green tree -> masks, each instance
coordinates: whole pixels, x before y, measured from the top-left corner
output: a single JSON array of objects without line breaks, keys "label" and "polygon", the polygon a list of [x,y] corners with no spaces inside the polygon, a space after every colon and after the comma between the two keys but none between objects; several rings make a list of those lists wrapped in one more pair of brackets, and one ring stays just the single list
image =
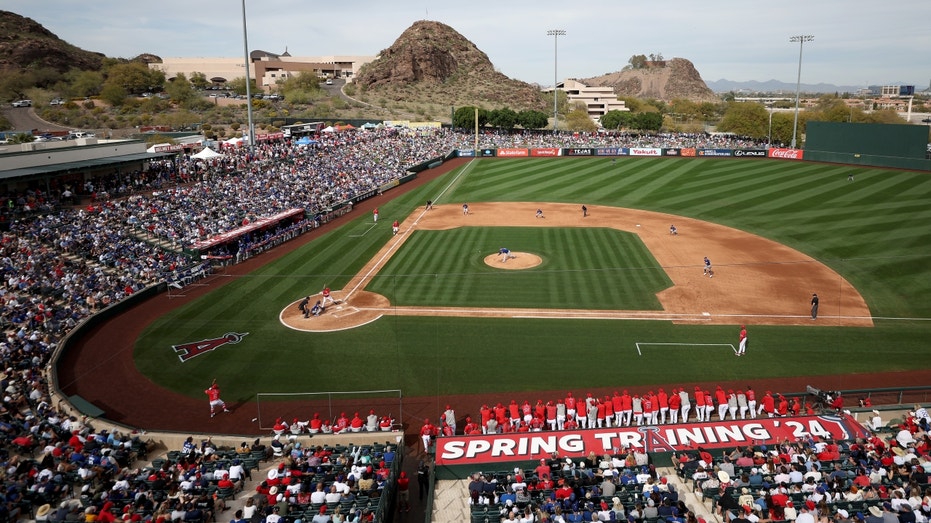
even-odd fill
[{"label": "green tree", "polygon": [[634,121],[634,128],[641,130],[658,131],[661,129],[663,121],[663,115],[657,111],[655,112],[650,112],[636,113]]},{"label": "green tree", "polygon": [[603,128],[613,130],[617,130],[629,128],[631,127],[634,119],[633,113],[627,111],[611,110],[602,116],[600,120]]},{"label": "green tree", "polygon": [[106,83],[103,87],[100,93],[100,98],[109,104],[114,107],[120,107],[125,103],[128,95],[126,90],[120,85],[113,83]]},{"label": "green tree", "polygon": [[518,113],[518,124],[525,129],[544,129],[548,124],[548,115],[542,111],[532,110],[523,110]]},{"label": "green tree", "polygon": [[518,114],[510,108],[493,109],[489,114],[488,123],[494,127],[496,127],[509,130],[514,128],[518,121]]},{"label": "green tree", "polygon": [[104,82],[104,77],[102,73],[95,71],[82,71],[74,70],[65,76],[72,78],[65,89],[61,89],[71,97],[86,97],[95,96],[100,93]]},{"label": "green tree", "polygon": [[564,124],[562,128],[574,131],[589,132],[593,132],[597,130],[597,126],[588,114],[586,106],[580,102],[567,114]]},{"label": "green tree", "polygon": [[720,131],[734,133],[738,135],[756,138],[762,138],[767,136],[768,130],[769,115],[767,109],[759,103],[743,102],[730,102],[721,121],[716,128]]},{"label": "green tree", "polygon": [[641,69],[645,67],[647,60],[647,56],[643,54],[639,54],[630,56],[628,68],[633,69]]},{"label": "green tree", "polygon": [[[244,77],[238,77],[228,82],[228,87],[231,91],[237,95],[246,95],[246,82]],[[253,94],[257,92],[256,84],[254,79],[250,79],[250,90]]]},{"label": "green tree", "polygon": [[[473,106],[467,106],[465,107],[461,107],[455,111],[454,116],[453,123],[453,127],[471,130],[475,128],[475,114],[476,108]],[[484,127],[487,123],[489,119],[489,112],[480,108],[478,110],[478,123],[479,127]]]},{"label": "green tree", "polygon": [[165,76],[163,72],[148,68],[145,64],[137,62],[128,62],[113,65],[106,70],[106,79],[104,83],[122,87],[127,93],[136,95],[153,90],[161,90],[165,80]]},{"label": "green tree", "polygon": [[192,72],[189,80],[193,87],[198,90],[204,90],[210,83],[205,74],[200,72]]},{"label": "green tree", "polygon": [[199,95],[192,84],[183,73],[179,73],[174,79],[166,84],[165,91],[169,96],[171,100],[180,104],[185,105]]}]

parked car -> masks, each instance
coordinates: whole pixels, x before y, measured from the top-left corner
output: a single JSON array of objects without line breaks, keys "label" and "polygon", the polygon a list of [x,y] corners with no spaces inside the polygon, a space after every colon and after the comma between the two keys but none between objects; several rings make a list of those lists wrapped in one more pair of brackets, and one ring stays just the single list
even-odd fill
[{"label": "parked car", "polygon": [[326,85],[333,85],[333,80],[329,78],[327,78],[325,82]]},{"label": "parked car", "polygon": [[12,106],[15,107],[31,107],[32,105],[32,101],[27,99],[21,99],[23,100],[19,100],[12,102]]},{"label": "parked car", "polygon": [[65,101],[61,98],[55,98],[51,99],[48,105],[53,106],[57,106],[64,105]]}]

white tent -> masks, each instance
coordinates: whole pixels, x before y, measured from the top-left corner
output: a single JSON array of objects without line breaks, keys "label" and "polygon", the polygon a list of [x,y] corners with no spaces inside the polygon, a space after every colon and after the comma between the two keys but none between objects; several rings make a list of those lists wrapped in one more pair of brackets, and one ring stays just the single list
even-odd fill
[{"label": "white tent", "polygon": [[321,130],[321,132],[331,133],[336,131],[336,130],[333,126],[329,126]]},{"label": "white tent", "polygon": [[216,152],[209,147],[205,147],[203,150],[191,156],[196,159],[203,159],[207,160],[224,156],[221,154]]}]

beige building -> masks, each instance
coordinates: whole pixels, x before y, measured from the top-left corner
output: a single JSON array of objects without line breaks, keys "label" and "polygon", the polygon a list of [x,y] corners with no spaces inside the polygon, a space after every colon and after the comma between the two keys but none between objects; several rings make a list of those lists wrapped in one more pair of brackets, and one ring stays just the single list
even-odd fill
[{"label": "beige building", "polygon": [[613,110],[624,111],[629,111],[624,101],[618,99],[613,87],[607,86],[596,87],[594,86],[588,86],[575,80],[567,79],[560,85],[567,94],[567,99],[570,106],[574,106],[578,102],[585,104],[589,117],[595,121],[599,121],[600,117]]},{"label": "beige building", "polygon": [[[250,72],[259,88],[267,91],[279,81],[304,72],[309,72],[322,77],[344,78],[350,81],[364,64],[374,60],[376,56],[341,56],[337,55],[310,57],[294,57],[286,52],[280,55],[263,51],[252,51],[251,56]],[[175,77],[181,72],[188,76],[196,72],[203,73],[209,81],[218,84],[223,84],[237,78],[245,77],[245,67],[243,58],[205,57],[164,57],[162,62],[149,64],[150,68],[162,71],[168,80]]]}]

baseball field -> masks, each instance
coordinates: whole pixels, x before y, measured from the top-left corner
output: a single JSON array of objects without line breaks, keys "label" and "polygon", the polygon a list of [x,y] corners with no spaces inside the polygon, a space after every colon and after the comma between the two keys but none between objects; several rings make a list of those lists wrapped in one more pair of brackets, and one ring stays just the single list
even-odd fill
[{"label": "baseball field", "polygon": [[[172,301],[175,309],[149,322],[139,338],[113,344],[113,352],[131,351],[134,371],[165,392],[164,401],[206,401],[202,390],[217,377],[227,401],[246,408],[259,393],[399,389],[429,410],[451,396],[489,394],[526,400],[538,391],[593,390],[720,381],[786,380],[786,392],[801,390],[799,383],[850,389],[931,377],[931,206],[931,176],[923,173],[774,160],[636,158],[464,160],[459,167],[396,198],[389,192],[377,198],[380,220],[361,207],[353,220],[246,274],[216,275],[211,292],[155,299]],[[302,296],[317,298],[326,285],[341,302],[315,318],[304,319],[295,309]],[[243,334],[240,340],[183,361],[173,346],[221,337],[229,333]],[[741,323],[749,330],[749,354],[737,359],[734,352]],[[817,321],[808,316],[812,292],[822,297]],[[714,278],[702,272],[704,255],[713,261]],[[515,254],[504,262],[497,254],[503,246]],[[73,370],[78,375],[92,373],[97,363]],[[390,229],[395,218],[402,225],[396,237]]]}]

